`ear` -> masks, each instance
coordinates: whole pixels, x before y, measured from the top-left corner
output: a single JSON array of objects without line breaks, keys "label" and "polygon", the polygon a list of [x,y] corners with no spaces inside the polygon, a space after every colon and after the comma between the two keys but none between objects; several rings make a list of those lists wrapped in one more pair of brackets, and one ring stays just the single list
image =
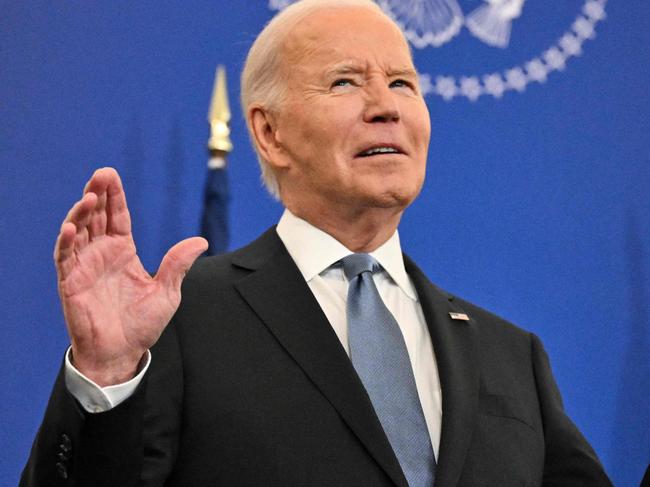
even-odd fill
[{"label": "ear", "polygon": [[279,134],[277,123],[277,117],[264,107],[257,105],[252,105],[248,111],[248,117],[254,142],[263,158],[274,168],[283,168],[288,167],[288,163],[285,152],[282,146],[282,141]]}]

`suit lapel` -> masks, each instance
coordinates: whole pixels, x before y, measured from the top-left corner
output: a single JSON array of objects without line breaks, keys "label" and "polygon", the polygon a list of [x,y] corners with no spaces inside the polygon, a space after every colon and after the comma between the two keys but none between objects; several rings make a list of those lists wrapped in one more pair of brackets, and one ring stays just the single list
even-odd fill
[{"label": "suit lapel", "polygon": [[436,474],[436,487],[448,487],[456,485],[460,476],[477,416],[479,383],[478,360],[478,343],[476,324],[470,317],[469,321],[453,320],[449,313],[463,313],[452,296],[435,287],[408,257],[405,257],[406,270],[413,281],[418,293],[433,344],[440,378],[442,393],[442,427],[438,463]]},{"label": "suit lapel", "polygon": [[365,447],[396,485],[407,487],[406,481],[397,460],[378,420],[368,396],[339,340],[295,264],[272,228],[257,241],[233,255],[233,264],[254,271],[236,283],[236,288],[293,359],[336,410]]}]

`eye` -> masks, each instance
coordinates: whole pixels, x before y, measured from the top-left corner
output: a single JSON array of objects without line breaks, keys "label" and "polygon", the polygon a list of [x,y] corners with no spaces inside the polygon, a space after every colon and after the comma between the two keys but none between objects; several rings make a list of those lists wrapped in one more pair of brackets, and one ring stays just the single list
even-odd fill
[{"label": "eye", "polygon": [[404,88],[413,89],[413,84],[410,82],[406,80],[402,79],[396,79],[391,82],[389,86],[392,88]]},{"label": "eye", "polygon": [[335,88],[352,86],[355,84],[353,80],[346,78],[342,78],[336,80],[332,83],[331,88]]}]

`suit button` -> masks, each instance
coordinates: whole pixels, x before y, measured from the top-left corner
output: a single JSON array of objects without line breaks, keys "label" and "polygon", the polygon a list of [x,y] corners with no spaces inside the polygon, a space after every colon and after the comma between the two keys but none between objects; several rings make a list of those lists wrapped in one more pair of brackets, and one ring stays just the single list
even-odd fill
[{"label": "suit button", "polygon": [[65,434],[63,434],[60,438],[59,450],[66,455],[67,459],[68,458],[70,457],[70,453],[72,449],[72,444],[71,440],[69,436]]},{"label": "suit button", "polygon": [[70,437],[66,434],[62,434],[60,438],[61,444],[66,447],[64,448],[67,450],[71,449],[72,444]]},{"label": "suit button", "polygon": [[68,479],[68,475],[66,466],[62,463],[58,462],[56,465],[57,474],[60,478],[64,479]]}]

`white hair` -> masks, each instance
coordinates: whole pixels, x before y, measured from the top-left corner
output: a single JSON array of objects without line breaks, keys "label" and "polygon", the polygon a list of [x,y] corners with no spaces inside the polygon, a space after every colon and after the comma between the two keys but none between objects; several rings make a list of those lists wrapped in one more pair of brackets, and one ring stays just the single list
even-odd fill
[{"label": "white hair", "polygon": [[261,170],[261,178],[269,193],[276,199],[280,198],[279,186],[276,176],[269,164],[262,156],[256,144],[248,114],[248,110],[251,105],[256,103],[273,112],[279,111],[287,89],[286,80],[282,79],[283,43],[291,31],[304,19],[316,11],[323,9],[361,7],[373,9],[392,21],[373,0],[300,0],[291,5],[271,19],[255,40],[248,53],[241,77],[241,104],[253,146],[256,151]]}]

